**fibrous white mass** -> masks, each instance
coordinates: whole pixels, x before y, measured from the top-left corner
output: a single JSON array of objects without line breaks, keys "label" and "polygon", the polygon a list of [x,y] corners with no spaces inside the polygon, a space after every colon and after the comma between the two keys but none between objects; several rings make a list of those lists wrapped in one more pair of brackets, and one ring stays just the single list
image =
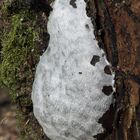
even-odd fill
[{"label": "fibrous white mass", "polygon": [[104,69],[109,64],[104,54],[103,50],[100,49],[94,35],[94,29],[90,18],[86,14],[86,4],[84,0],[78,0],[74,1],[75,6],[70,5],[70,0],[55,0],[52,6],[53,10],[50,15],[48,23],[48,31],[50,35],[50,39],[48,47],[46,51],[41,58],[36,70],[36,73],[32,91],[32,97],[34,112],[35,116],[43,128],[46,135],[52,140],[94,140],[94,136],[103,131],[102,125],[97,122],[109,108],[112,101],[112,94],[105,95],[103,92],[103,86],[108,87],[113,86],[113,80],[114,76],[109,74],[105,73]]}]

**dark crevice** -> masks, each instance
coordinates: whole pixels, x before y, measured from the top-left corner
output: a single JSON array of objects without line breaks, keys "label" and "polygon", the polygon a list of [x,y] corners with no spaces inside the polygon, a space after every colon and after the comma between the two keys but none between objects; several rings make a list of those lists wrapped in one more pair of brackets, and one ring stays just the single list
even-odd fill
[{"label": "dark crevice", "polygon": [[115,28],[113,23],[109,12],[108,7],[105,1],[103,1],[104,3],[104,14],[106,18],[105,23],[105,27],[107,30],[108,31],[111,42],[110,46],[111,52],[111,56],[112,54],[111,59],[111,63],[113,67],[116,67],[118,64],[118,57],[117,42]]},{"label": "dark crevice", "polygon": [[125,111],[127,106],[124,101],[126,100],[125,98],[127,93],[126,92],[126,87],[124,82],[125,80],[125,76],[124,78],[123,73],[121,73],[118,71],[116,71],[115,83],[116,87],[115,102],[116,107],[115,108],[116,111],[115,114],[113,126],[114,126],[114,131],[115,139],[122,140],[124,140],[125,139],[123,127],[124,111]]}]

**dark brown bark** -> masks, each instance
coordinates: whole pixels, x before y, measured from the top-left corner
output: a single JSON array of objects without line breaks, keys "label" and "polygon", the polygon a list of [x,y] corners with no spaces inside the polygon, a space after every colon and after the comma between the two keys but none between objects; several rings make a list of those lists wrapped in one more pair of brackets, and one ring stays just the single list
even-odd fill
[{"label": "dark brown bark", "polygon": [[[140,86],[140,31],[140,0],[128,0],[124,1],[120,0],[114,0],[113,2],[110,0],[101,0],[103,1],[95,0],[88,0],[88,15],[94,19],[96,26],[96,31],[97,29],[96,35],[99,41],[100,47],[104,48],[106,52],[109,61],[112,65],[112,67],[116,75],[115,79],[116,93],[114,93],[115,102],[111,106],[109,111],[101,118],[99,122],[102,123],[105,129],[105,133],[94,136],[99,140],[140,140],[140,106],[139,102]],[[94,6],[96,10],[92,10]]]}]

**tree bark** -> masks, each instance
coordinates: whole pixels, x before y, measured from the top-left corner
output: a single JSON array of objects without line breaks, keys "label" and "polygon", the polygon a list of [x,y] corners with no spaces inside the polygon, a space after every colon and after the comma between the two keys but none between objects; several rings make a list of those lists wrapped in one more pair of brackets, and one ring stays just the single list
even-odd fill
[{"label": "tree bark", "polygon": [[140,0],[125,0],[127,1],[117,0],[113,1],[109,0],[101,0],[103,1],[95,0],[88,0],[87,3],[87,12],[89,16],[93,18],[93,24],[96,25],[96,36],[99,42],[99,46],[105,50],[109,61],[112,65],[112,67],[115,73],[115,82],[116,92],[114,93],[114,97],[115,101],[111,106],[109,111],[106,112],[99,122],[102,123],[105,129],[105,132],[96,136],[97,140],[140,140],[140,106],[139,102],[140,86],[140,74],[139,76],[140,70]]},{"label": "tree bark", "polygon": [[[108,59],[111,64],[115,74],[115,83],[116,91],[114,94],[114,103],[110,106],[110,110],[107,111],[99,121],[103,126],[105,130],[104,133],[96,135],[97,140],[140,140],[140,80],[140,22],[140,0],[85,0],[87,4],[87,13],[89,17],[91,17],[93,23],[95,27],[95,33],[99,43],[99,46],[105,50]],[[42,12],[47,12],[47,5],[42,9],[42,5],[39,5],[39,8],[34,7],[38,10],[37,11],[41,9]],[[54,0],[46,0],[49,4]],[[44,136],[46,138],[39,138],[42,139],[48,139]],[[45,0],[42,0],[43,3]],[[49,12],[46,15],[48,16]],[[40,129],[41,128],[37,125]]]}]

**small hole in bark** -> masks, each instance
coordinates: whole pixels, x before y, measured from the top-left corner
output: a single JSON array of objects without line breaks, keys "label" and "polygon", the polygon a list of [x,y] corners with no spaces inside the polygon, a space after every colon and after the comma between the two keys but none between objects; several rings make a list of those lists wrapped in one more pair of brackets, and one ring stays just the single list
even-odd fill
[{"label": "small hole in bark", "polygon": [[105,65],[104,71],[105,73],[111,75],[112,74],[110,68],[110,66],[108,64],[106,67]]},{"label": "small hole in bark", "polygon": [[95,66],[97,62],[101,61],[100,60],[100,56],[94,55],[90,63],[91,63],[91,65]]},{"label": "small hole in bark", "polygon": [[108,96],[113,92],[113,90],[112,86],[104,86],[102,90],[103,93]]},{"label": "small hole in bark", "polygon": [[79,74],[82,74],[82,72],[79,72]]},{"label": "small hole in bark", "polygon": [[71,4],[73,8],[77,8],[76,1],[77,0],[70,0],[70,6]]}]

